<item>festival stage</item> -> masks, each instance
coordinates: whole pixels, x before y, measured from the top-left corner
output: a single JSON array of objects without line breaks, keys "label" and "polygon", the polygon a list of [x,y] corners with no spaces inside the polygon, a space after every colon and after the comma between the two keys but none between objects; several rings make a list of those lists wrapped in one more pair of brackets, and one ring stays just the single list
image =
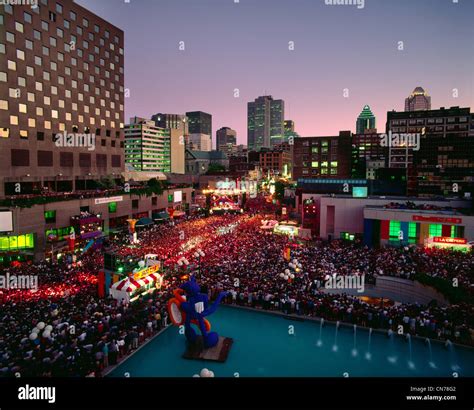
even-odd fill
[{"label": "festival stage", "polygon": [[182,357],[186,359],[193,360],[197,360],[212,361],[224,363],[227,359],[231,348],[233,344],[233,338],[224,337],[220,336],[218,344],[212,348],[204,349],[203,345],[202,336],[199,336],[197,342],[193,346],[188,346],[185,352]]}]

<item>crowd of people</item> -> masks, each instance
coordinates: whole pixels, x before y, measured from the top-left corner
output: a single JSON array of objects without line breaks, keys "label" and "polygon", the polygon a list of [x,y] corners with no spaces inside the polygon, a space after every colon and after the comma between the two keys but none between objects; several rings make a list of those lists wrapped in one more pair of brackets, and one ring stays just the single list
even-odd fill
[{"label": "crowd of people", "polygon": [[[187,217],[181,222],[169,221],[138,233],[139,244],[134,244],[128,234],[109,239],[107,246],[122,255],[141,259],[147,254],[156,254],[164,263],[165,279],[162,288],[131,303],[121,303],[110,298],[98,298],[97,275],[103,264],[103,250],[91,250],[73,263],[65,258],[62,262],[25,264],[0,270],[0,274],[21,275],[38,275],[39,285],[37,290],[8,289],[0,293],[0,376],[13,376],[18,373],[24,376],[101,376],[105,367],[115,364],[168,324],[166,305],[174,289],[192,273],[196,274],[203,291],[213,297],[223,289],[229,292],[225,303],[348,322],[375,328],[396,329],[400,325],[411,334],[472,344],[470,329],[474,327],[471,305],[458,305],[374,304],[343,292],[338,294],[325,292],[323,282],[331,275],[364,275],[367,279],[380,275],[390,275],[408,279],[419,273],[451,280],[455,277],[469,293],[473,289],[474,255],[440,250],[413,248],[398,248],[368,249],[359,243],[331,242],[291,243],[291,258],[298,261],[292,275],[282,275],[289,265],[282,252],[289,243],[288,237],[273,234],[260,229],[263,214],[248,214],[211,216],[207,218]],[[189,261],[189,265],[177,265],[183,257]],[[202,250],[200,257],[193,256],[197,249]],[[37,337],[31,335],[34,328],[39,329]],[[51,330],[44,333],[45,325]]]}]

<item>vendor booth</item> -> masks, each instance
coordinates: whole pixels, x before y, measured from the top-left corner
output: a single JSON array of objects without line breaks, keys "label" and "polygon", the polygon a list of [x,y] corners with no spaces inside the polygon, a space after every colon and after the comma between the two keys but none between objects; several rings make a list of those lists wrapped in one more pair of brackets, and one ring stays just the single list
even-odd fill
[{"label": "vendor booth", "polygon": [[298,224],[294,221],[284,221],[275,226],[273,231],[275,234],[279,234],[291,236],[295,237],[298,236],[299,229]]},{"label": "vendor booth", "polygon": [[453,250],[464,252],[470,252],[471,246],[466,239],[462,238],[442,237],[430,237],[425,239],[425,247],[430,248],[437,248]]},{"label": "vendor booth", "polygon": [[153,273],[145,277],[137,280],[132,276],[124,279],[113,284],[110,289],[110,294],[112,297],[120,302],[125,302],[127,303],[132,302],[147,294],[153,293],[156,289],[160,289],[162,285],[163,279],[162,275],[157,273]]}]

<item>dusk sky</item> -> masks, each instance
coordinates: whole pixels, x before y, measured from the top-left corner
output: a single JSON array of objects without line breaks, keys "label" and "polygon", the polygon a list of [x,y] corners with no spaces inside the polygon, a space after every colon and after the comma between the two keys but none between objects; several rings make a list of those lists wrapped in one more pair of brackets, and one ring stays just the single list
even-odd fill
[{"label": "dusk sky", "polygon": [[[468,0],[407,0],[365,0],[365,8],[348,5],[325,5],[325,0],[240,0],[238,4],[231,0],[129,0],[76,0],[80,4],[124,30],[125,34],[125,88],[130,89],[130,97],[125,99],[126,122],[134,115],[148,117],[157,112],[172,113],[200,110],[213,114],[213,146],[215,146],[215,131],[224,125],[237,130],[239,143],[247,144],[247,102],[261,95],[268,94],[285,101],[285,118],[295,120],[296,130],[301,136],[337,135],[340,129],[355,131],[355,120],[365,104],[369,104],[377,118],[377,129],[384,130],[387,110],[404,110],[404,100],[416,86],[422,86],[432,98],[432,108],[455,106],[474,107],[474,23],[474,1]],[[179,41],[185,41],[185,51],[179,51]],[[404,41],[404,50],[398,51],[398,41]],[[345,88],[349,89],[349,99],[342,96]],[[289,50],[289,41],[294,41],[294,51]],[[453,89],[458,89],[459,97],[453,98]],[[241,95],[237,98],[233,97],[236,87]]]}]

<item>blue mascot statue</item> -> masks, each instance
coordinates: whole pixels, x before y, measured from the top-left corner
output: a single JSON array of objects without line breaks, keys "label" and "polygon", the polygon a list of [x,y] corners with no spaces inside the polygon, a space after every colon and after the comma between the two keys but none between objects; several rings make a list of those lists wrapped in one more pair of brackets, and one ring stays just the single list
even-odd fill
[{"label": "blue mascot statue", "polygon": [[215,312],[222,299],[227,296],[227,292],[221,292],[214,303],[210,307],[208,296],[200,291],[200,287],[196,281],[194,276],[191,276],[190,280],[173,291],[174,296],[168,303],[168,310],[172,323],[177,326],[185,325],[185,335],[188,341],[192,344],[196,343],[198,336],[196,332],[191,325],[193,324],[197,326],[201,333],[204,347],[208,348],[216,346],[219,341],[219,335],[215,332],[210,331],[211,327],[210,322],[205,318]]}]

